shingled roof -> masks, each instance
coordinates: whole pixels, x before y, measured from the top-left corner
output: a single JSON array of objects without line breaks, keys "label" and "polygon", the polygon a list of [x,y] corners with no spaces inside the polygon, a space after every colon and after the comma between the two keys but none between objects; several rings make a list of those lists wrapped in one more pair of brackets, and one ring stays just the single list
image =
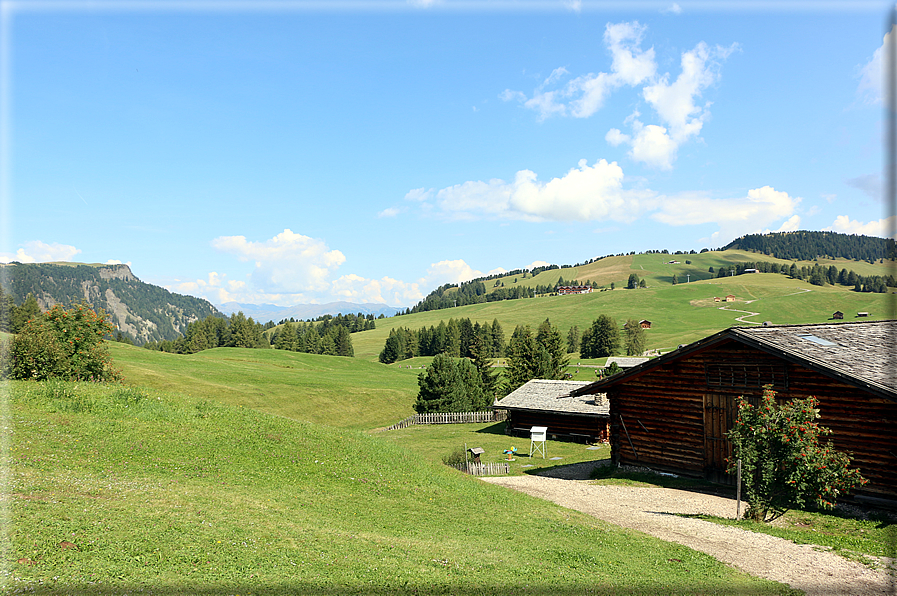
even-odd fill
[{"label": "shingled roof", "polygon": [[810,325],[792,325],[741,327],[733,327],[683,347],[621,373],[574,390],[574,396],[599,392],[635,376],[650,368],[668,363],[726,340],[734,340],[772,354],[856,386],[862,387],[884,397],[897,400],[897,354],[894,349],[897,332],[897,320],[834,323]]},{"label": "shingled roof", "polygon": [[609,404],[596,405],[592,395],[572,397],[570,392],[590,385],[590,382],[578,381],[550,380],[531,380],[498,402],[494,407],[500,409],[509,409],[548,412],[575,415],[587,415],[606,418],[609,414]]}]

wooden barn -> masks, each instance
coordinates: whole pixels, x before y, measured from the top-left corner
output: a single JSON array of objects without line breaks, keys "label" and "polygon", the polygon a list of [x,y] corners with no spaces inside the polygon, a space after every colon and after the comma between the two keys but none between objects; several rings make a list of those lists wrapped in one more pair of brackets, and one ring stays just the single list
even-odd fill
[{"label": "wooden barn", "polygon": [[648,320],[644,319],[639,321],[639,324],[641,328],[646,329],[650,329],[652,325],[652,322]]},{"label": "wooden barn", "polygon": [[529,436],[530,429],[534,426],[544,426],[548,428],[548,436],[552,438],[565,438],[590,442],[599,442],[606,441],[608,437],[608,405],[603,394],[592,394],[575,397],[571,396],[572,391],[589,386],[590,382],[555,380],[531,380],[495,404],[494,409],[504,409],[507,413],[506,432],[512,435]]},{"label": "wooden barn", "polygon": [[764,385],[771,384],[781,400],[814,396],[819,400],[820,423],[834,431],[829,437],[838,450],[850,452],[869,483],[854,492],[857,500],[897,502],[897,381],[894,376],[897,353],[891,349],[897,337],[897,321],[871,321],[808,325],[733,327],[647,362],[625,372],[572,391],[577,396],[605,393],[610,404],[610,438],[612,459],[616,465],[637,465],[674,473],[730,483],[734,480],[725,473],[726,461],[733,451],[726,435],[736,417],[738,396],[759,399]]}]

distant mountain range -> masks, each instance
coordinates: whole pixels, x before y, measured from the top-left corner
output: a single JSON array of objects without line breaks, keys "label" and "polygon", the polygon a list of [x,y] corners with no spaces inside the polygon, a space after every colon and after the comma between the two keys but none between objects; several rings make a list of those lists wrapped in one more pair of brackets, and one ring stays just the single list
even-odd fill
[{"label": "distant mountain range", "polygon": [[359,304],[341,301],[324,304],[302,304],[288,307],[284,307],[271,304],[246,304],[231,302],[216,306],[220,311],[228,315],[241,311],[245,315],[252,318],[257,322],[273,321],[276,323],[286,319],[304,320],[317,318],[324,315],[351,314],[361,313],[365,315],[371,314],[377,317],[381,315],[389,317],[404,310],[399,308],[377,303],[367,303]]}]

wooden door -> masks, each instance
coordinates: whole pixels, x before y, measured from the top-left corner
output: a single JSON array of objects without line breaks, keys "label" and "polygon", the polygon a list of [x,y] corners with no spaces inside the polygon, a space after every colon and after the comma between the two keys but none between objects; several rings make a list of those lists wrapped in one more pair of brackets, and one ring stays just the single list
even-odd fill
[{"label": "wooden door", "polygon": [[708,480],[728,484],[734,484],[734,478],[726,473],[727,461],[732,455],[732,445],[725,434],[732,428],[737,415],[737,396],[721,394],[704,394],[704,430],[705,438],[704,442],[705,452],[704,459],[705,475]]}]

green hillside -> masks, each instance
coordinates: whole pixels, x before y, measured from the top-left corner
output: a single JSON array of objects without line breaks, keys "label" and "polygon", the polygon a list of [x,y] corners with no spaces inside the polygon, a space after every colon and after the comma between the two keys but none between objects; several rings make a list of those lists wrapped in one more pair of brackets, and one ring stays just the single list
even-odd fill
[{"label": "green hillside", "polygon": [[189,355],[180,355],[148,350],[123,344],[110,343],[110,350],[115,366],[121,367],[126,383],[167,391],[183,392],[193,396],[300,420],[346,428],[365,429],[387,426],[412,414],[417,392],[417,370],[391,368],[381,364],[353,358],[297,353],[279,350],[232,348],[217,348]]},{"label": "green hillside", "polygon": [[[745,320],[756,323],[801,324],[828,322],[835,310],[843,311],[848,321],[861,311],[869,312],[871,319],[894,318],[893,294],[859,293],[846,286],[817,286],[779,274],[748,274],[718,279],[708,269],[761,259],[791,266],[791,262],[744,251],[730,250],[692,255],[641,254],[603,259],[585,266],[546,271],[527,279],[517,276],[517,282],[531,287],[556,283],[559,276],[567,280],[593,281],[608,288],[613,281],[617,289],[578,295],[541,297],[474,304],[455,308],[422,312],[378,320],[376,330],[353,334],[352,339],[356,357],[375,361],[392,328],[400,326],[412,328],[435,325],[441,320],[465,317],[484,324],[498,318],[508,338],[517,324],[536,326],[547,317],[566,334],[571,326],[587,327],[600,314],[612,315],[621,326],[628,318],[650,320],[654,325],[647,331],[648,349],[670,350],[680,344],[694,341],[731,326],[751,324],[735,320],[746,313],[721,308],[759,313]],[[889,264],[872,264],[854,261],[820,259],[819,263],[853,270],[862,275],[886,275],[892,273]],[[631,272],[645,279],[648,287],[636,290],[624,289]],[[713,303],[713,297],[736,296],[736,303]],[[673,274],[678,276],[680,283],[672,285]],[[798,262],[798,266],[812,266],[813,262]],[[513,283],[514,276],[506,278],[506,286]],[[671,260],[680,260],[679,264],[665,264]]]},{"label": "green hillside", "polygon": [[7,410],[16,428],[9,442],[9,472],[14,488],[7,510],[13,528],[1,582],[5,593],[73,594],[409,594],[786,594],[787,587],[747,576],[705,554],[619,528],[553,504],[482,482],[370,435],[311,424],[153,390],[86,384],[13,382]]}]

